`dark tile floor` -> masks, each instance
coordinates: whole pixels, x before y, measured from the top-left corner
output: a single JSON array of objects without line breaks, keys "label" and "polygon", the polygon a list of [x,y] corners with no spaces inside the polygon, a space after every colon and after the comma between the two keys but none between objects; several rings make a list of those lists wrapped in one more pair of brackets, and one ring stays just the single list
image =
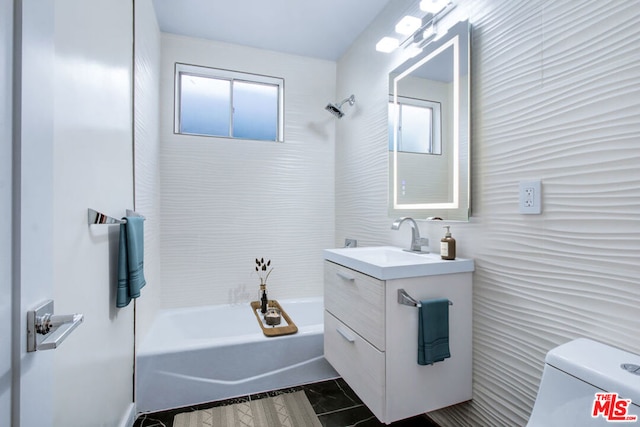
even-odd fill
[{"label": "dark tile floor", "polygon": [[[373,427],[384,426],[368,409],[345,382],[340,378],[335,380],[331,380],[293,388],[264,393],[189,407],[142,415],[134,422],[134,427],[173,427],[173,418],[176,414],[184,412],[231,404],[243,401],[253,400],[293,391],[304,390],[321,423],[325,427],[346,427],[350,426],[367,427]],[[436,423],[432,421],[425,415],[421,415],[394,423],[389,426],[396,427],[439,427]]]}]

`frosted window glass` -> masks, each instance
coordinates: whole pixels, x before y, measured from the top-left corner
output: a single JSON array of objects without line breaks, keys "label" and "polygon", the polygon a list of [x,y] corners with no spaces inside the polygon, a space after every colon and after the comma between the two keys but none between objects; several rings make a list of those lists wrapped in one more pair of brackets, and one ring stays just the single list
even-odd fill
[{"label": "frosted window glass", "polygon": [[284,82],[282,78],[186,64],[175,63],[175,90],[174,133],[238,139],[260,140],[284,142]]},{"label": "frosted window glass", "polygon": [[394,151],[394,146],[395,118],[397,113],[398,134],[397,132],[397,151],[402,152],[422,154],[441,154],[440,127],[440,104],[432,101],[405,98],[406,101],[395,103],[389,101],[388,117],[389,151]]},{"label": "frosted window glass", "polygon": [[230,87],[231,81],[181,74],[180,111],[180,133],[217,136],[229,136],[229,125],[231,109],[230,97],[231,93]]},{"label": "frosted window glass", "polygon": [[267,140],[274,141],[277,139],[278,117],[278,87],[273,85],[234,81],[233,90],[233,102],[234,106],[233,125],[233,136],[236,138],[242,138],[258,140]]},{"label": "frosted window glass", "polygon": [[401,132],[402,136],[400,144],[399,151],[418,153],[432,153],[432,109],[408,105],[402,105],[402,119]]}]

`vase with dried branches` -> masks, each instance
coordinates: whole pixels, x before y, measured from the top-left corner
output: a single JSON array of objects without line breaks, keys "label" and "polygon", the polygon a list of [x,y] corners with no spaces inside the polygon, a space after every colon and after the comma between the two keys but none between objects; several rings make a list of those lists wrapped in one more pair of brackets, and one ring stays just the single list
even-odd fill
[{"label": "vase with dried branches", "polygon": [[256,265],[255,269],[260,279],[260,291],[261,311],[263,314],[267,312],[268,304],[268,300],[266,290],[267,279],[273,270],[273,267],[271,267],[271,260],[268,260],[265,262],[264,258],[256,259]]}]

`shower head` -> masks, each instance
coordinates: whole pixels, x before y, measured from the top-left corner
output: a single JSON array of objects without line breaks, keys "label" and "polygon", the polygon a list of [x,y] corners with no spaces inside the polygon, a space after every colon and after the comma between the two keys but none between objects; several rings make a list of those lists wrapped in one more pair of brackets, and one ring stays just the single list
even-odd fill
[{"label": "shower head", "polygon": [[344,116],[344,112],[337,105],[330,103],[325,107],[325,109],[338,118],[342,118]]},{"label": "shower head", "polygon": [[352,95],[344,100],[337,104],[330,103],[324,108],[338,118],[342,118],[345,114],[342,109],[342,105],[348,102],[349,105],[352,106],[355,104],[355,97],[352,93]]}]

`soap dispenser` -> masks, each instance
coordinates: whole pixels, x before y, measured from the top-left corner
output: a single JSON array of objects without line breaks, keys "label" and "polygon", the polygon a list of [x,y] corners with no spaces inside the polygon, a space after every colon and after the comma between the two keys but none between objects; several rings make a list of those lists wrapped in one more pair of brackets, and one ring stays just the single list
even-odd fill
[{"label": "soap dispenser", "polygon": [[445,260],[454,260],[456,256],[456,243],[455,239],[451,235],[450,230],[450,226],[444,226],[447,230],[445,236],[441,240],[441,258]]}]

